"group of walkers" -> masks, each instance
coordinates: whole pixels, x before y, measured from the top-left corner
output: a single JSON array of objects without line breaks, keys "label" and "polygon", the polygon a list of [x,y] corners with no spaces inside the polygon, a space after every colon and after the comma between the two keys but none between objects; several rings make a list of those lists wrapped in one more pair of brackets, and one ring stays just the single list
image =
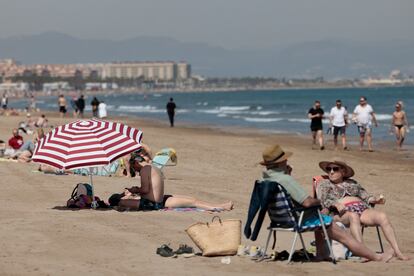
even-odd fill
[{"label": "group of walkers", "polygon": [[[341,135],[342,149],[344,150],[348,150],[346,138],[346,130],[350,123],[350,121],[357,126],[359,137],[359,150],[362,152],[366,138],[369,153],[370,152],[374,151],[372,145],[372,127],[378,127],[378,123],[372,106],[367,101],[367,97],[361,96],[359,100],[359,104],[355,107],[350,119],[347,109],[342,105],[342,101],[340,99],[336,100],[335,106],[331,108],[329,115],[326,117],[324,111],[321,107],[320,101],[316,100],[313,107],[308,110],[308,118],[312,120],[310,126],[312,134],[313,144],[314,146],[318,140],[320,150],[324,150],[325,148],[323,133],[323,126],[322,121],[325,117],[329,119],[329,127],[327,131],[328,134],[333,134],[333,138],[335,150],[338,150],[338,136]],[[399,100],[395,105],[395,110],[392,117],[390,132],[394,133],[396,137],[397,150],[401,150],[406,134],[409,130],[409,127],[407,117],[403,109],[403,103]]]},{"label": "group of walkers", "polygon": [[[86,106],[85,101],[84,95],[82,95],[78,98],[74,95],[70,101],[70,104],[73,110],[73,117],[78,118],[76,117],[84,118],[84,111]],[[107,118],[107,109],[106,105],[103,101],[99,101],[95,96],[91,102],[92,113],[93,117],[102,118]],[[62,93],[58,99],[59,112],[61,118],[65,117],[67,112],[67,102],[65,97]]]}]

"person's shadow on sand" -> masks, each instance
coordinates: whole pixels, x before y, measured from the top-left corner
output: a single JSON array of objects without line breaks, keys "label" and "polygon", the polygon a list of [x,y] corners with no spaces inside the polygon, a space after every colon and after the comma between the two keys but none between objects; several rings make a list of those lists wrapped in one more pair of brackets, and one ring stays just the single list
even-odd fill
[{"label": "person's shadow on sand", "polygon": [[[77,211],[90,210],[94,210],[91,208],[69,208],[66,206],[56,206],[52,208],[50,208],[54,210],[65,211]],[[96,210],[95,208],[94,211],[109,211],[114,210],[114,209],[110,207],[102,208],[103,207],[99,208],[99,206]]]}]

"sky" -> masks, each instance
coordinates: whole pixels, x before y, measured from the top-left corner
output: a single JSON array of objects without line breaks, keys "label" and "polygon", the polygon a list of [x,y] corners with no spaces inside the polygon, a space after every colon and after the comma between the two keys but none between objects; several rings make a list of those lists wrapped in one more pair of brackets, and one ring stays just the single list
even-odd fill
[{"label": "sky", "polygon": [[56,31],[85,39],[105,39],[120,40],[140,36],[158,36],[169,37],[185,42],[201,42],[230,49],[260,49],[291,45],[299,42],[335,39],[368,42],[400,39],[407,40],[414,40],[414,0],[263,0],[94,0],[0,0],[0,38],[36,34],[49,31]]}]

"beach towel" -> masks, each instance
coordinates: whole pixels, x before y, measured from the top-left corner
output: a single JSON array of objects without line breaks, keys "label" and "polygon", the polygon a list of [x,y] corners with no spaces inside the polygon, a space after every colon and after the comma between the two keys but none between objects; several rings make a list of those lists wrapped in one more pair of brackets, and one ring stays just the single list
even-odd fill
[{"label": "beach towel", "polygon": [[186,212],[192,212],[190,211],[197,212],[220,212],[224,210],[222,209],[207,210],[199,208],[194,208],[188,207],[186,208],[166,208],[159,210],[162,211],[169,211]]}]

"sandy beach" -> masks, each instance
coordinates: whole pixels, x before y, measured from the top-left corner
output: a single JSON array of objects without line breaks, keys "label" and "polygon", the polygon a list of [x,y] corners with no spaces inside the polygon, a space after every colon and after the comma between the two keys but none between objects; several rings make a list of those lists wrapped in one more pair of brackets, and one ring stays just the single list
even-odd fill
[{"label": "sandy beach", "polygon": [[[69,175],[57,176],[33,172],[39,165],[10,162],[0,162],[1,187],[0,200],[0,275],[75,275],[83,272],[92,275],[323,275],[338,273],[344,275],[411,275],[414,270],[414,227],[412,223],[414,218],[414,191],[411,186],[414,178],[414,154],[412,150],[398,152],[393,150],[394,144],[381,143],[375,152],[358,152],[354,146],[351,151],[333,151],[332,141],[328,141],[327,151],[312,150],[309,138],[285,135],[263,134],[253,130],[228,130],[178,125],[172,129],[164,122],[121,117],[112,119],[143,130],[144,142],[152,148],[154,152],[164,147],[174,147],[178,155],[178,166],[164,168],[166,194],[183,194],[214,202],[234,201],[234,210],[218,214],[223,219],[231,218],[242,220],[244,226],[254,180],[261,176],[262,167],[256,164],[261,160],[262,148],[278,142],[285,150],[294,152],[290,162],[293,167],[293,176],[311,193],[311,178],[322,173],[318,166],[319,161],[340,157],[348,162],[356,172],[356,179],[371,193],[384,194],[387,199],[385,206],[376,207],[387,213],[393,224],[403,252],[413,259],[405,262],[393,258],[390,263],[360,263],[356,261],[341,261],[335,266],[328,262],[318,263],[295,263],[291,265],[279,261],[257,263],[246,257],[232,256],[230,264],[221,264],[221,257],[209,258],[198,256],[190,258],[164,258],[155,254],[156,248],[165,243],[176,249],[182,242],[196,248],[184,230],[196,221],[209,222],[214,215],[207,212],[178,212],[174,211],[144,212],[118,212],[114,210],[67,210],[63,208],[76,183],[89,181],[87,177]],[[125,187],[139,184],[138,179],[122,177],[94,177],[96,194],[106,201],[112,193],[121,191]],[[24,116],[8,117],[0,116],[0,139],[7,141],[11,135],[11,130],[24,120]],[[242,244],[264,246],[267,235],[266,226],[270,222],[266,218],[258,239],[254,242],[242,238]],[[278,234],[277,251],[288,250],[294,234]],[[364,238],[367,245],[374,250],[378,250],[378,243],[374,227],[366,231]],[[74,120],[70,118],[61,119],[50,112],[50,124],[57,125]],[[307,246],[313,239],[313,234],[304,234]]]}]

